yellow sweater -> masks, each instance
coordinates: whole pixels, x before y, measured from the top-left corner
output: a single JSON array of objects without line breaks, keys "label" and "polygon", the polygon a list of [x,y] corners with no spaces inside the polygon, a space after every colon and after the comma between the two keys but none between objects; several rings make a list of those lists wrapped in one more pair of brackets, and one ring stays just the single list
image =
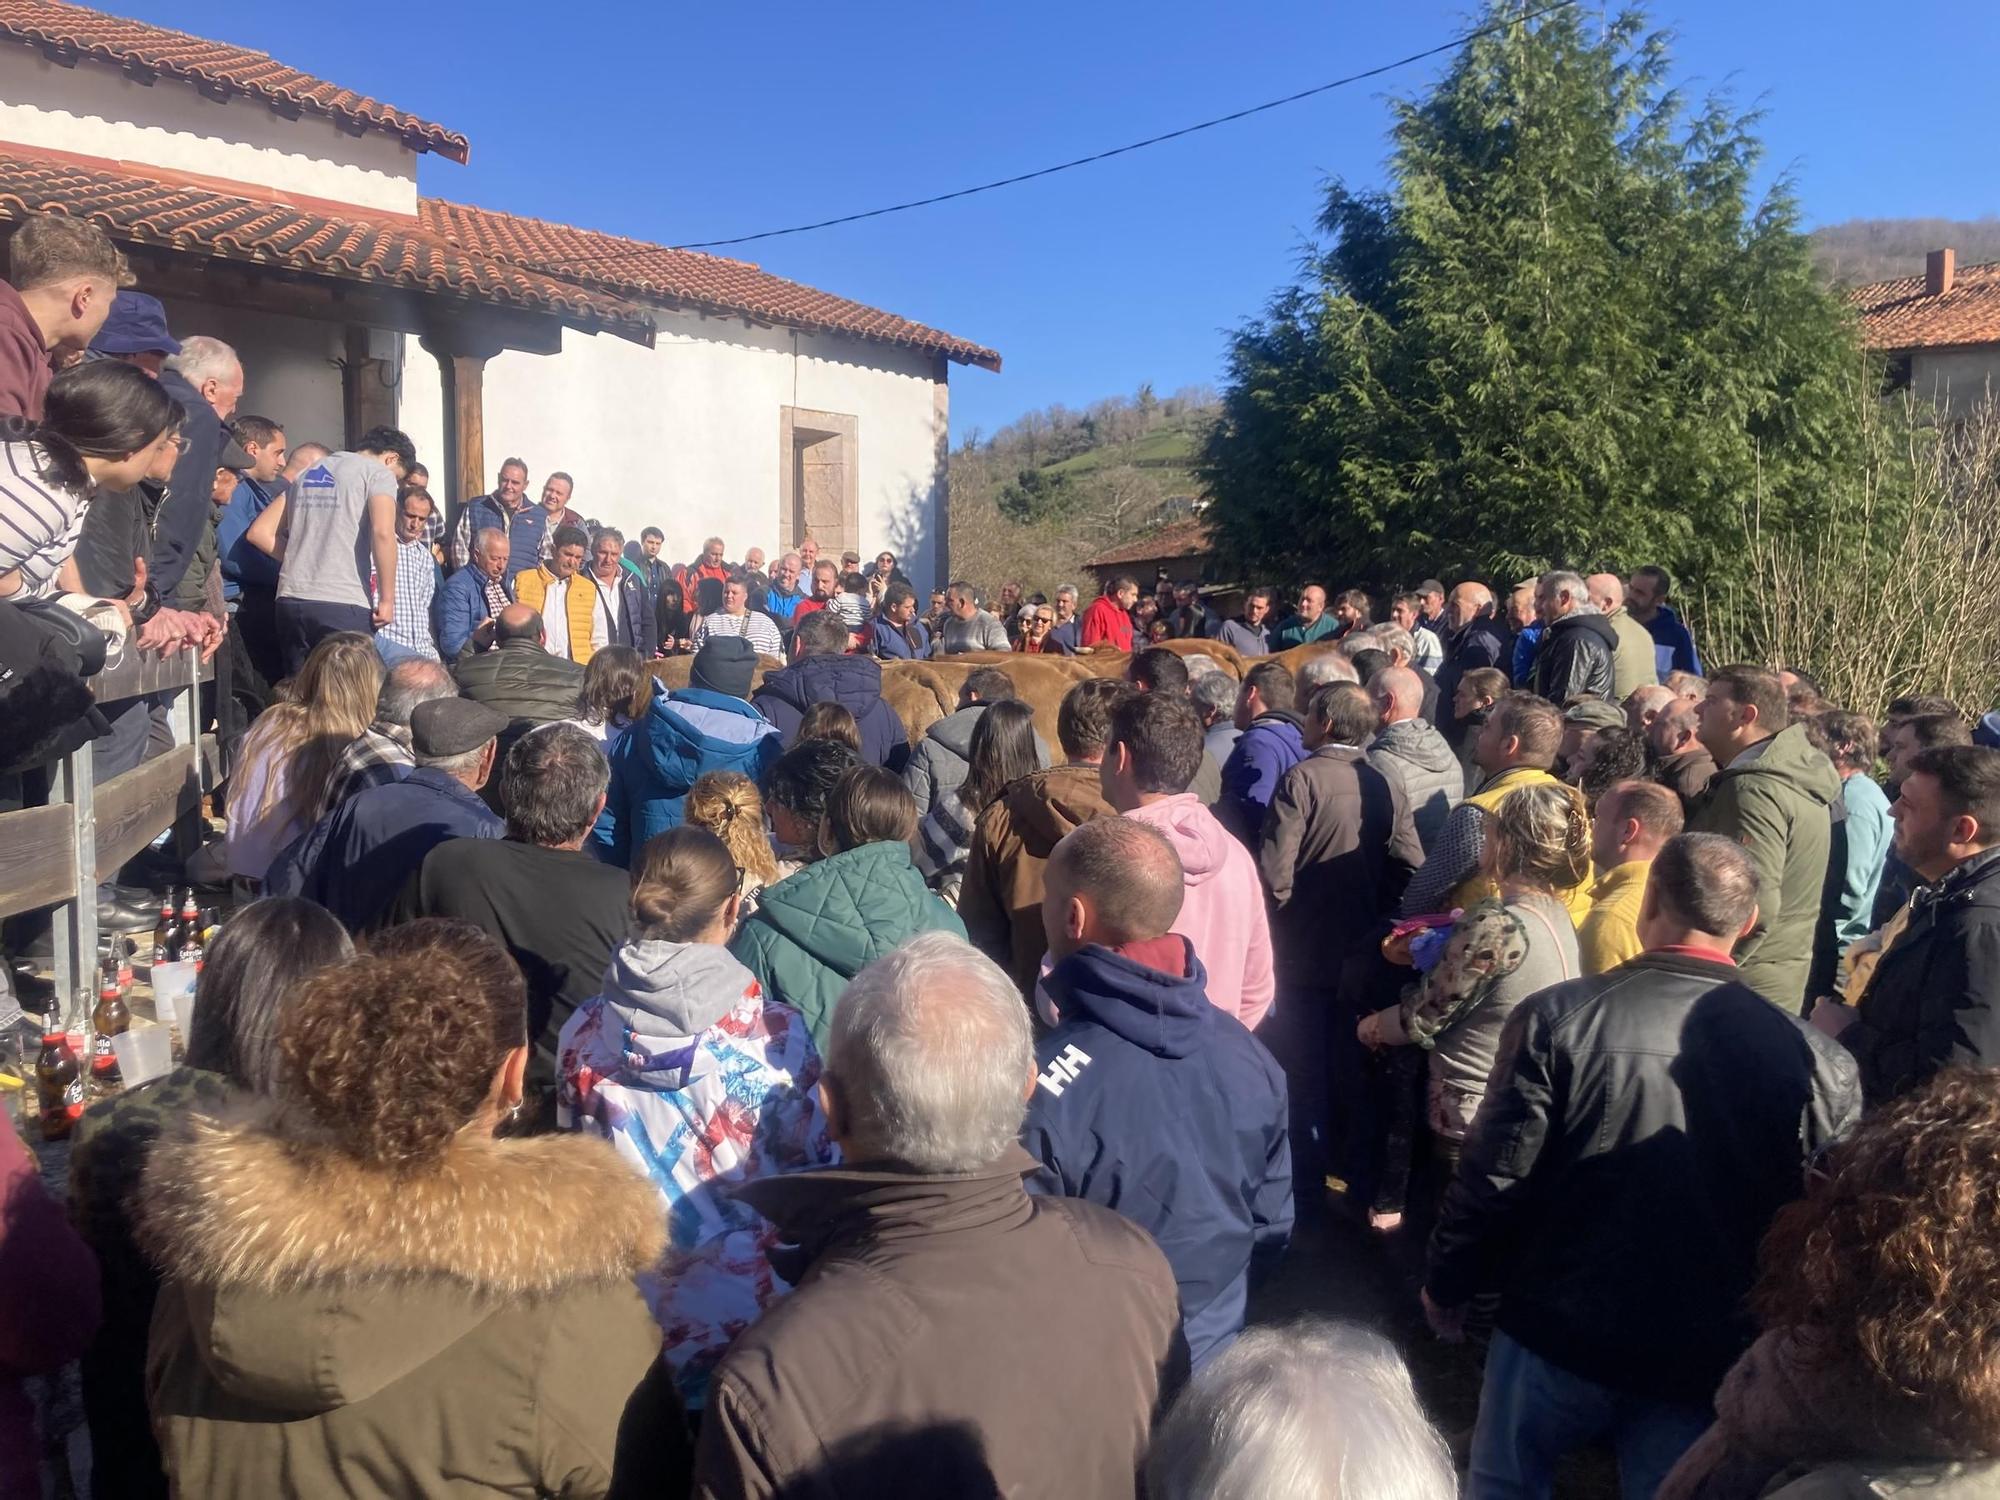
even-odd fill
[{"label": "yellow sweater", "polygon": [[1643,901],[1650,861],[1630,861],[1613,868],[1591,888],[1589,913],[1578,926],[1579,949],[1584,975],[1595,975],[1611,970],[1644,950],[1636,931],[1636,922]]},{"label": "yellow sweater", "polygon": [[[1492,816],[1511,793],[1524,787],[1542,785],[1565,785],[1545,769],[1518,765],[1498,773],[1464,801]],[[1479,901],[1498,895],[1497,883],[1484,873],[1475,873],[1453,891],[1448,906],[1468,909]],[[1590,886],[1587,880],[1575,887],[1556,893],[1564,903],[1574,924],[1580,929],[1590,908]]]},{"label": "yellow sweater", "polygon": [[[592,638],[593,615],[597,602],[597,590],[586,581],[580,570],[570,580],[565,596],[565,611],[568,627],[568,657],[579,664],[587,664],[594,653]],[[530,570],[523,570],[514,577],[516,601],[542,613],[548,590],[556,580],[545,564]]]}]

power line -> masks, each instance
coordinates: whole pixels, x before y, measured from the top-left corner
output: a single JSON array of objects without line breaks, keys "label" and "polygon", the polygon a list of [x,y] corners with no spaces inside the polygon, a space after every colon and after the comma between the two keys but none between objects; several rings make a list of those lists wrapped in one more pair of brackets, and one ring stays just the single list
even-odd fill
[{"label": "power line", "polygon": [[1453,50],[1516,25],[1525,24],[1579,4],[1582,0],[1557,0],[1540,8],[1495,22],[1432,47],[1317,86],[1141,140],[1032,171],[965,188],[805,224],[727,238],[679,244],[671,248],[689,250],[721,248],[843,225],[931,206],[1025,183],[1107,160],[1230,123],[1364,81]]}]

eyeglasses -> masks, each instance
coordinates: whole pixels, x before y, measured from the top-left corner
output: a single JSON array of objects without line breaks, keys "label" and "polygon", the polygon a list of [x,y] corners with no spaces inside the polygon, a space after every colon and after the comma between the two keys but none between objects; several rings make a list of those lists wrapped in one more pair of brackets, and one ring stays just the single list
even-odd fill
[{"label": "eyeglasses", "polygon": [[1053,615],[1043,615],[1039,614],[1034,617],[1034,623],[1042,625],[1051,625],[1055,622]]}]

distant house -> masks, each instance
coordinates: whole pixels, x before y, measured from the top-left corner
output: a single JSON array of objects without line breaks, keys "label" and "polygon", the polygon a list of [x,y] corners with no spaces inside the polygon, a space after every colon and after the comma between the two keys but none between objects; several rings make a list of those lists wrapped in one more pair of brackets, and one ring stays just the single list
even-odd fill
[{"label": "distant house", "polygon": [[1204,583],[1213,547],[1205,520],[1195,517],[1165,523],[1145,536],[1106,550],[1086,560],[1084,566],[1092,572],[1100,586],[1118,574],[1132,574],[1147,591],[1162,574],[1178,581],[1192,579]]},{"label": "distant house", "polygon": [[1925,274],[1869,284],[1852,289],[1847,296],[1862,322],[1866,347],[1888,356],[1891,388],[1909,390],[1959,414],[1990,393],[2000,397],[2000,262],[1958,268],[1954,250],[1946,248],[1927,255]]},{"label": "distant house", "polygon": [[973,342],[778,276],[753,264],[419,195],[418,159],[465,163],[466,136],[248,49],[53,0],[0,0],[0,223],[32,213],[70,214],[99,222],[130,258],[139,289],[162,298],[176,333],[217,335],[238,348],[247,374],[242,410],[279,420],[291,440],[342,444],[384,421],[411,433],[437,493],[454,509],[491,486],[503,455],[525,459],[534,496],[551,470],[571,472],[577,510],[627,531],[658,523],[674,560],[692,557],[712,532],[732,548],[788,546],[809,530],[827,553],[892,547],[918,583],[950,576],[944,555],[949,371],[953,364],[999,369],[999,354]]}]

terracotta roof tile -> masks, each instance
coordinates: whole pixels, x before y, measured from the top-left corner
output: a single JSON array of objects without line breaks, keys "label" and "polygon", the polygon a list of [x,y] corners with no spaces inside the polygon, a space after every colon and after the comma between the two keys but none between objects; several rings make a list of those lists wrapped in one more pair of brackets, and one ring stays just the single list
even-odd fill
[{"label": "terracotta roof tile", "polygon": [[414,149],[431,151],[462,163],[469,158],[469,143],[462,134],[275,61],[266,54],[53,0],[0,0],[0,39],[36,46],[59,62],[88,57],[117,65],[138,76],[176,79],[211,91],[259,99],[278,112],[292,117],[304,112],[322,114],[354,129],[376,129],[399,136]]},{"label": "terracotta roof tile", "polygon": [[1197,517],[1167,523],[1144,537],[1118,546],[1087,559],[1083,566],[1095,569],[1159,560],[1203,556],[1212,550],[1212,542],[1205,519]]},{"label": "terracotta roof tile", "polygon": [[754,264],[436,199],[422,199],[419,211],[422,224],[466,249],[506,259],[552,275],[630,295],[731,313],[807,330],[836,332],[931,353],[998,371],[1001,361],[997,352],[933,328],[767,273]]},{"label": "terracotta roof tile", "polygon": [[176,183],[134,173],[12,150],[0,152],[0,217],[13,218],[27,212],[59,212],[96,220],[116,240],[445,295],[488,301],[561,317],[589,329],[601,328],[650,345],[655,330],[649,313],[625,300],[461,248],[407,220],[380,221],[232,195],[204,185]]},{"label": "terracotta roof tile", "polygon": [[1951,292],[1936,296],[1927,295],[1925,275],[1906,277],[1852,288],[1846,296],[1862,322],[1865,342],[1869,348],[1897,351],[1922,348],[2000,343],[2000,262],[1958,267]]}]

